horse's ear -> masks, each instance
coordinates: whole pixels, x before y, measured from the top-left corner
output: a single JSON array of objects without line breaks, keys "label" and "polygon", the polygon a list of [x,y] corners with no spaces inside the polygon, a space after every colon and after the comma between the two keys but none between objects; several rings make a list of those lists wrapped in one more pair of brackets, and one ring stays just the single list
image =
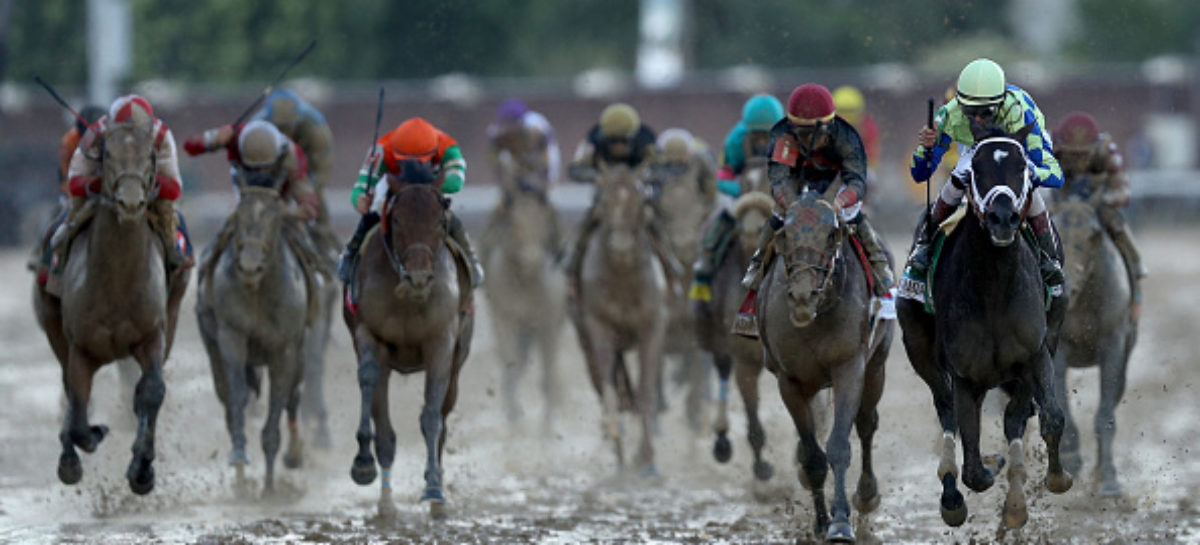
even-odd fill
[{"label": "horse's ear", "polygon": [[1010,136],[1016,140],[1024,145],[1029,134],[1033,131],[1035,127],[1034,123],[1030,122],[1032,123],[1027,124],[1020,129],[1015,133]]}]

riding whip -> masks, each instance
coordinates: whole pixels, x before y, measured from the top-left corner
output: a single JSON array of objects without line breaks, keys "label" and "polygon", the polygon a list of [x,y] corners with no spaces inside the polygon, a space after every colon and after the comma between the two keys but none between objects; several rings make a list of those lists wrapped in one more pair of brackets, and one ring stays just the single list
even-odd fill
[{"label": "riding whip", "polygon": [[[378,134],[381,123],[384,97],[384,87],[380,85],[377,103],[377,111],[374,129],[374,134],[370,144],[373,149],[378,140]],[[369,202],[374,199],[374,180],[372,179],[374,175],[374,165],[368,165],[367,187],[366,192]]]},{"label": "riding whip", "polygon": [[315,47],[317,39],[313,39],[278,75],[261,93],[256,99],[233,123],[235,127],[240,124],[257,108],[282,80],[288,72],[307,56]]},{"label": "riding whip", "polygon": [[[926,205],[926,213],[932,215],[931,202],[931,192],[930,185],[932,184],[933,172],[931,170],[925,181]],[[927,103],[927,120],[926,127],[930,129],[934,129],[934,114],[935,98],[929,97]],[[932,217],[926,220],[926,231],[932,231]],[[932,153],[932,150],[926,150]]]},{"label": "riding whip", "polygon": [[56,101],[76,118],[80,122],[86,127],[89,127],[91,124],[65,101],[50,85],[39,76],[35,74],[34,80],[46,90]]}]

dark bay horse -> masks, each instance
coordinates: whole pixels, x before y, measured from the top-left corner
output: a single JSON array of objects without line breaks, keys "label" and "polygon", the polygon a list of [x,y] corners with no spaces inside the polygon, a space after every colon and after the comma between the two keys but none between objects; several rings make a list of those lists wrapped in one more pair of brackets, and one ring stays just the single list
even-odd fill
[{"label": "dark bay horse", "polygon": [[1004,523],[1011,528],[1021,527],[1028,519],[1023,486],[1026,476],[1021,443],[1028,418],[1037,410],[1041,433],[1050,457],[1045,485],[1054,494],[1068,491],[1073,481],[1061,464],[1059,443],[1063,428],[1063,415],[1055,389],[1052,357],[1066,305],[1065,296],[1056,297],[1047,311],[1047,292],[1039,273],[1036,246],[1020,239],[1019,229],[1033,191],[1023,145],[1027,128],[1012,136],[995,136],[980,140],[975,148],[970,179],[965,181],[970,211],[946,240],[931,279],[934,315],[927,314],[922,303],[909,298],[896,302],[906,351],[913,368],[929,387],[943,432],[941,460],[936,474],[942,485],[941,514],[947,525],[958,526],[966,520],[967,508],[957,486],[958,468],[955,462],[955,432],[963,441],[962,482],[979,493],[993,486],[995,473],[1006,461],[1000,457],[988,468],[980,454],[980,406],[986,392],[1001,386],[1010,396],[1004,415],[1004,434],[1008,441],[1008,490],[1004,508]]},{"label": "dark bay horse", "polygon": [[506,150],[501,153],[503,196],[481,241],[482,261],[487,271],[488,281],[485,290],[499,358],[503,368],[502,388],[506,413],[510,423],[516,422],[521,412],[521,396],[517,389],[520,379],[530,367],[536,349],[542,365],[541,390],[546,402],[543,424],[548,430],[552,415],[562,404],[558,370],[558,350],[565,320],[566,281],[555,261],[561,245],[558,213],[545,192],[546,181],[531,180],[519,174]]},{"label": "dark bay horse", "polygon": [[1079,449],[1079,431],[1070,414],[1066,377],[1068,369],[1098,366],[1100,371],[1100,402],[1094,418],[1094,431],[1097,441],[1096,482],[1100,496],[1119,497],[1122,493],[1113,459],[1112,444],[1116,429],[1115,411],[1123,396],[1128,362],[1138,334],[1138,323],[1133,311],[1131,277],[1115,244],[1100,223],[1094,203],[1073,195],[1055,206],[1055,221],[1060,229],[1065,252],[1066,288],[1070,298],[1054,359],[1056,393],[1066,417],[1061,447],[1063,465],[1070,472],[1077,472],[1082,465]]},{"label": "dark bay horse", "polygon": [[[598,211],[601,221],[583,257],[577,311],[572,316],[587,363],[590,377],[603,405],[603,433],[613,440],[619,466],[624,467],[620,410],[631,405],[641,423],[642,436],[635,462],[644,476],[656,473],[652,440],[652,421],[658,406],[658,386],[663,348],[669,317],[670,292],[664,271],[652,248],[647,228],[651,216],[639,170],[618,165],[601,169],[596,185]],[[639,363],[636,386],[631,385],[623,354],[636,349]]]},{"label": "dark bay horse", "polygon": [[737,221],[737,226],[725,256],[714,272],[711,282],[711,301],[706,305],[694,305],[696,335],[702,350],[711,352],[719,379],[717,412],[713,427],[717,437],[714,444],[714,458],[723,464],[732,458],[732,446],[727,436],[729,428],[728,394],[730,377],[734,377],[746,411],[748,440],[754,455],[753,472],[758,479],[767,480],[773,475],[773,466],[761,456],[767,436],[758,415],[759,394],[758,379],[763,369],[763,353],[760,341],[731,333],[732,322],[745,295],[741,280],[756,246],[759,237],[776,205],[763,184],[755,185],[756,180],[765,181],[765,163],[758,168],[748,168],[742,179],[743,192],[732,206],[731,213]]},{"label": "dark bay horse", "polygon": [[358,376],[361,393],[361,416],[356,436],[359,448],[351,469],[352,480],[361,485],[371,484],[376,476],[376,462],[370,451],[372,439],[382,476],[380,515],[391,516],[395,509],[391,501],[390,471],[395,457],[396,438],[389,416],[388,387],[391,370],[404,374],[425,372],[424,401],[419,420],[427,451],[424,492],[420,499],[430,503],[432,517],[444,517],[442,458],[446,436],[446,418],[456,404],[458,375],[468,355],[474,327],[474,312],[467,269],[447,247],[447,201],[433,182],[399,184],[389,176],[392,188],[380,229],[363,244],[361,260],[355,280],[361,293],[356,307],[347,304],[344,316],[358,355]]},{"label": "dark bay horse", "polygon": [[[873,320],[867,274],[847,229],[831,204],[814,191],[804,191],[789,208],[780,245],[782,255],[770,264],[756,302],[766,367],[777,376],[779,391],[800,436],[797,449],[801,483],[811,491],[815,510],[814,534],[834,542],[853,542],[855,538],[850,519],[850,505],[846,495],[846,474],[851,462],[850,429],[855,426],[861,443],[862,469],[854,497],[855,508],[861,513],[873,511],[881,500],[872,464],[872,439],[878,425],[877,406],[884,388],[885,364],[894,329],[892,320]],[[818,391],[828,387],[833,387],[834,420],[824,453],[816,438],[816,427],[811,401]],[[824,488],[827,471],[832,468],[834,476],[834,496],[830,510],[826,509]]]},{"label": "dark bay horse", "polygon": [[242,185],[237,206],[231,218],[234,232],[231,244],[218,255],[207,255],[206,259],[216,260],[210,275],[199,279],[196,313],[201,334],[209,358],[216,392],[225,409],[225,420],[232,444],[228,462],[236,468],[239,485],[243,484],[244,467],[249,463],[244,430],[245,412],[251,389],[258,390],[255,367],[266,367],[270,389],[267,415],[261,435],[266,467],[263,492],[272,493],[275,459],[280,447],[280,416],[285,407],[288,414],[289,445],[284,457],[285,467],[298,468],[302,461],[302,445],[296,420],[305,360],[322,357],[324,337],[319,334],[319,318],[308,316],[310,297],[325,302],[320,293],[309,293],[301,263],[285,237],[285,229],[303,233],[304,228],[287,209],[278,188]]},{"label": "dark bay horse", "polygon": [[138,429],[126,477],[133,492],[144,495],[153,490],[156,418],[166,391],[162,368],[173,337],[180,300],[186,288],[188,269],[180,269],[175,278],[167,279],[163,245],[148,221],[147,208],[157,190],[155,174],[154,134],[148,130],[115,124],[104,136],[102,193],[93,198],[94,214],[69,246],[69,259],[62,273],[62,299],[49,295],[41,284],[35,287],[34,310],[62,367],[68,407],[59,437],[62,447],[57,474],[65,485],[80,482],[83,471],[76,447],[91,454],[107,433],[107,426],[89,424],[87,410],[95,372],[112,361],[132,356],[142,370],[133,395]]}]

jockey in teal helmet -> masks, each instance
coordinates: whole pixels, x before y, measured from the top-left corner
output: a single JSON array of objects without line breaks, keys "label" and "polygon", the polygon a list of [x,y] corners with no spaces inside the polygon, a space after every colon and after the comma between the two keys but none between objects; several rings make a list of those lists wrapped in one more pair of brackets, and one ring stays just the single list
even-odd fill
[{"label": "jockey in teal helmet", "polygon": [[[743,104],[741,120],[727,134],[717,176],[717,189],[721,193],[737,199],[742,189],[737,179],[745,169],[748,159],[758,158],[765,165],[772,127],[785,117],[783,104],[771,94],[757,94]],[[689,298],[706,304],[711,298],[709,286],[712,276],[724,258],[736,226],[736,220],[725,205],[704,236],[700,255],[693,267],[694,278],[689,294]]]}]

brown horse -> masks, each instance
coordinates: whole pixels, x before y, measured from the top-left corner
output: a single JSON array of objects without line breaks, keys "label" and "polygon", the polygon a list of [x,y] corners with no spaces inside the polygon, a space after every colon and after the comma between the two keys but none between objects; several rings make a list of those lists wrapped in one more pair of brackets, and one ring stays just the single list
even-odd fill
[{"label": "brown horse", "polygon": [[[691,160],[683,170],[676,171],[663,167],[657,177],[659,188],[656,192],[655,207],[659,215],[658,220],[670,245],[670,251],[680,263],[694,264],[699,254],[704,225],[715,207],[714,188],[703,186],[701,164]],[[685,405],[688,423],[694,432],[700,432],[705,419],[706,401],[710,398],[709,377],[710,367],[703,361],[695,333],[695,323],[687,297],[674,297],[670,309],[670,323],[663,354],[678,356],[680,367],[676,375],[676,382],[687,385]]]},{"label": "brown horse", "polygon": [[713,452],[714,458],[723,464],[732,458],[732,446],[727,436],[729,428],[728,392],[730,375],[734,376],[746,410],[748,439],[754,454],[753,472],[758,479],[767,480],[773,475],[773,467],[761,457],[767,436],[758,416],[758,379],[763,369],[763,353],[760,341],[731,333],[732,322],[745,295],[741,280],[760,235],[773,211],[774,201],[762,185],[754,185],[755,181],[765,180],[765,164],[760,162],[757,168],[748,167],[741,179],[743,190],[730,211],[737,222],[737,229],[724,258],[714,273],[711,285],[712,299],[708,305],[696,305],[694,309],[698,340],[702,349],[712,354],[719,378],[717,415],[713,428],[717,435]]},{"label": "brown horse", "polygon": [[[361,485],[371,484],[376,476],[375,460],[369,450],[373,438],[382,476],[379,512],[386,517],[393,514],[390,473],[395,453],[396,438],[388,412],[388,382],[391,370],[405,374],[426,372],[424,401],[419,420],[427,451],[424,492],[420,500],[429,502],[434,518],[444,516],[442,456],[446,435],[446,418],[456,403],[458,375],[469,352],[474,322],[468,269],[452,254],[446,243],[448,202],[433,184],[399,184],[390,178],[393,186],[380,229],[363,245],[360,266],[349,290],[360,290],[357,306],[349,304],[343,313],[358,355],[358,374],[361,393],[361,417],[357,433],[359,448],[351,469],[352,480]],[[371,417],[376,427],[372,435]]]},{"label": "brown horse", "polygon": [[[777,376],[780,393],[800,435],[797,451],[801,483],[811,490],[816,516],[813,533],[830,541],[851,542],[855,539],[850,520],[850,506],[846,496],[846,473],[851,462],[850,429],[856,426],[862,449],[862,468],[854,498],[855,508],[861,513],[872,511],[879,503],[879,493],[871,462],[871,442],[878,425],[877,406],[884,386],[885,362],[892,339],[895,321],[872,319],[867,273],[856,257],[858,251],[834,208],[816,192],[806,190],[788,210],[781,245],[781,258],[771,264],[757,298],[760,337],[766,356],[766,367]],[[811,400],[818,390],[833,386],[834,421],[827,443],[828,457],[817,442]],[[834,476],[832,523],[825,505],[824,486],[828,468],[832,467]]]},{"label": "brown horse", "polygon": [[126,477],[133,492],[146,495],[154,488],[154,441],[157,414],[166,391],[162,368],[173,337],[180,299],[186,289],[188,269],[179,269],[171,280],[167,278],[163,244],[149,223],[147,209],[156,189],[153,135],[149,130],[117,125],[107,131],[104,142],[102,191],[88,206],[95,206],[95,213],[69,246],[69,257],[62,274],[62,298],[51,297],[41,285],[35,286],[35,312],[62,367],[68,408],[59,437],[63,448],[58,467],[58,476],[64,484],[75,484],[82,479],[81,461],[74,447],[92,453],[107,433],[107,426],[89,424],[87,410],[95,371],[112,361],[132,356],[141,367],[141,377],[135,388],[134,409],[137,419],[137,433]]},{"label": "brown horse", "polygon": [[1133,312],[1131,277],[1116,246],[1099,221],[1095,205],[1087,200],[1074,197],[1055,206],[1055,220],[1060,230],[1065,251],[1066,288],[1070,297],[1054,358],[1055,390],[1065,416],[1065,426],[1060,447],[1063,467],[1074,474],[1083,466],[1079,451],[1079,432],[1070,413],[1066,377],[1069,368],[1100,367],[1100,403],[1094,418],[1094,430],[1097,440],[1097,459],[1095,471],[1097,491],[1101,496],[1118,497],[1122,494],[1112,453],[1112,444],[1116,429],[1115,412],[1124,392],[1128,361],[1137,338],[1138,324]]},{"label": "brown horse", "polygon": [[[619,466],[624,467],[619,409],[632,404],[641,422],[643,431],[636,462],[645,476],[655,473],[651,440],[653,418],[656,412],[662,352],[669,314],[670,293],[662,267],[653,250],[647,229],[651,217],[639,171],[618,165],[602,168],[596,183],[598,212],[602,223],[593,235],[583,259],[577,307],[572,316],[588,366],[590,377],[603,405],[603,431],[613,441]],[[636,389],[629,384],[623,353],[634,348],[638,351],[639,370]],[[633,400],[625,398],[631,392]]]},{"label": "brown horse", "polygon": [[558,345],[565,320],[565,278],[554,263],[561,244],[558,214],[542,189],[545,184],[518,175],[509,155],[504,151],[501,160],[505,180],[500,184],[504,191],[501,203],[494,212],[482,241],[482,259],[489,276],[485,292],[490,310],[500,362],[503,366],[503,391],[506,413],[511,424],[517,420],[521,411],[517,388],[520,377],[530,368],[534,346],[538,350],[543,367],[541,389],[547,403],[543,422],[548,428],[553,411],[562,404],[558,373]]}]

